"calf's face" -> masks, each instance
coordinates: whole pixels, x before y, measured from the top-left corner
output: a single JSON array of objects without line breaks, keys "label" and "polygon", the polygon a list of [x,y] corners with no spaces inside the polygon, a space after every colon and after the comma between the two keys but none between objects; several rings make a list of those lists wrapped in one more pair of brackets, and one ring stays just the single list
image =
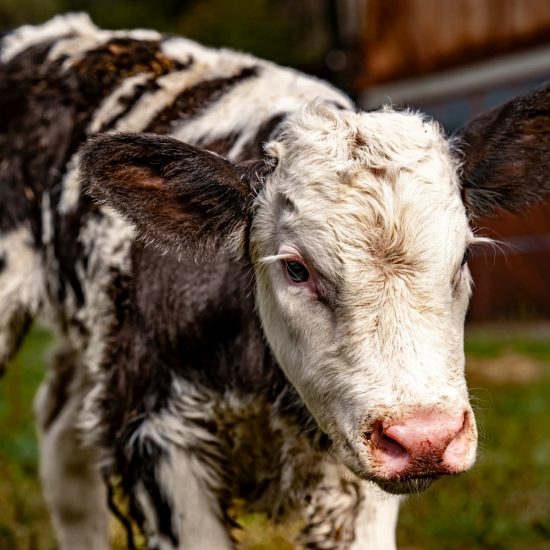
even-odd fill
[{"label": "calf's face", "polygon": [[390,112],[356,113],[313,105],[288,122],[278,140],[266,148],[277,162],[254,206],[250,251],[256,275],[257,306],[267,338],[278,361],[347,466],[361,477],[378,480],[386,489],[399,492],[422,487],[434,476],[461,472],[474,462],[477,435],[464,377],[463,324],[470,291],[470,278],[466,261],[469,249],[475,242],[461,198],[456,163],[438,127],[415,114]]},{"label": "calf's face", "polygon": [[[240,166],[165,136],[122,134],[99,136],[82,151],[82,172],[93,194],[124,214],[144,236],[172,250],[191,248],[199,256],[226,247],[249,258],[255,274],[257,307],[267,339],[279,363],[346,466],[362,478],[371,479],[392,493],[422,489],[436,476],[459,473],[470,467],[475,459],[477,432],[464,381],[463,326],[471,285],[467,265],[468,250],[477,240],[469,227],[468,216],[497,206],[516,207],[543,194],[547,186],[546,174],[524,179],[534,168],[524,160],[549,151],[547,130],[534,140],[525,137],[542,124],[525,125],[526,116],[549,102],[546,87],[515,104],[475,120],[456,137],[465,155],[460,181],[458,163],[437,126],[414,114],[393,112],[355,113],[316,103],[289,117],[275,141],[265,147],[270,159],[264,166]],[[505,133],[506,157],[500,159],[503,147],[496,135]],[[526,192],[518,195],[517,186],[523,185]]]}]

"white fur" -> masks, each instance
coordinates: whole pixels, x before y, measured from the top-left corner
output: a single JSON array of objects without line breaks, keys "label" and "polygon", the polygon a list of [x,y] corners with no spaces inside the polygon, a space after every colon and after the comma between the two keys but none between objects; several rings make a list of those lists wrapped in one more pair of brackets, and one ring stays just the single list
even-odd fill
[{"label": "white fur", "polygon": [[125,108],[121,102],[124,98],[131,97],[137,87],[146,83],[152,77],[145,73],[140,73],[126,79],[109,95],[105,98],[99,108],[94,115],[94,117],[87,132],[91,135],[98,133],[102,126],[106,124],[117,116]]},{"label": "white fur", "polygon": [[178,72],[170,73],[158,79],[157,83],[160,87],[160,89],[146,95],[138,101],[131,111],[116,124],[114,131],[126,131],[137,132],[142,131],[153,118],[159,112],[165,107],[171,104],[178,94],[188,87],[204,80],[204,74],[200,71],[195,71],[183,70]]},{"label": "white fur", "polygon": [[243,67],[257,66],[260,77],[244,80],[198,115],[188,121],[174,122],[173,136],[185,142],[194,143],[205,143],[232,135],[240,135],[227,156],[231,158],[237,158],[243,148],[255,135],[264,122],[275,115],[294,111],[306,102],[321,96],[326,101],[333,101],[345,107],[352,108],[352,103],[345,95],[328,84],[288,68],[283,68],[252,56],[225,49],[213,50],[182,38],[175,38],[162,43],[163,53],[185,64],[191,58],[195,61],[188,71],[193,74],[193,81],[197,82],[203,79],[228,77],[237,74]]},{"label": "white fur", "polygon": [[26,312],[31,318],[39,312],[45,291],[42,265],[40,256],[33,245],[33,237],[28,227],[23,225],[0,237],[0,256],[4,258],[6,263],[4,270],[0,272],[0,304],[2,305],[0,313],[0,365],[4,365],[7,359],[13,351],[14,344],[11,324],[14,318]]},{"label": "white fur", "polygon": [[61,214],[66,215],[75,210],[79,202],[81,191],[81,183],[78,168],[78,153],[75,153],[67,164],[66,173],[62,180],[62,192],[58,207]]},{"label": "white fur", "polygon": [[355,524],[355,538],[348,550],[396,550],[396,528],[401,497],[386,494],[372,483],[362,482],[363,498]]},{"label": "white fur", "polygon": [[104,371],[101,364],[110,335],[110,323],[114,314],[112,302],[109,297],[109,289],[112,284],[112,269],[127,275],[131,270],[130,250],[134,239],[135,230],[111,209],[104,206],[102,221],[91,219],[81,232],[81,238],[84,249],[88,257],[87,272],[79,271],[80,279],[85,282],[84,290],[87,300],[86,307],[76,311],[75,316],[83,326],[89,327],[89,335],[84,343],[77,331],[69,335],[83,350],[83,361],[91,378],[96,382],[93,388],[87,393],[79,423],[87,443],[92,442],[97,436],[99,419],[96,400],[101,396]]},{"label": "white fur", "polygon": [[75,33],[83,36],[97,34],[97,28],[92,22],[87,14],[81,13],[73,13],[75,14],[60,15],[55,17],[41,25],[24,25],[8,35],[3,39],[2,44],[1,60],[6,63],[22,51],[34,45],[50,40]]},{"label": "white fur", "polygon": [[108,31],[97,28],[86,13],[73,13],[57,16],[40,25],[24,25],[6,36],[2,42],[2,50],[0,58],[3,62],[7,63],[17,55],[28,48],[49,40],[59,39],[49,52],[48,59],[53,61],[62,57],[69,57],[63,64],[68,69],[74,60],[92,49],[113,38],[132,38],[138,40],[161,40],[161,34],[156,31],[140,29],[125,31]]},{"label": "white fur", "polygon": [[[185,548],[201,550],[210,550],[214,548],[221,550],[233,548],[230,537],[225,528],[219,521],[219,505],[213,498],[204,480],[211,476],[200,459],[180,450],[173,446],[168,461],[161,461],[158,474],[159,483],[161,487],[171,487],[175,484],[180,490],[173,492],[173,504],[176,522],[176,526],[180,541],[179,548]],[[167,550],[173,547],[166,545]]]}]

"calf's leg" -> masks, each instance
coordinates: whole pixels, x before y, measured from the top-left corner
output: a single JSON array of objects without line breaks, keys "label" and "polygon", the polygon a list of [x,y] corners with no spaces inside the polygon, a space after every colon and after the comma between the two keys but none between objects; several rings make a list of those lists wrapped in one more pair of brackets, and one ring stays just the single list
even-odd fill
[{"label": "calf's leg", "polygon": [[60,550],[105,550],[109,549],[108,528],[109,514],[107,504],[106,489],[96,463],[95,453],[82,445],[79,432],[76,426],[87,387],[84,368],[80,365],[74,353],[68,349],[61,349],[54,355],[49,376],[40,388],[35,401],[35,410],[39,435],[40,459],[40,472],[43,489]]}]

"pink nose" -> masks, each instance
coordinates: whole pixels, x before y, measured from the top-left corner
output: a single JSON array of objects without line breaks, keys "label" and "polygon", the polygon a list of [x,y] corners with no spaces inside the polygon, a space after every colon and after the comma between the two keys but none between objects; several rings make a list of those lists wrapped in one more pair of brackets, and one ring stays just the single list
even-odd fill
[{"label": "pink nose", "polygon": [[388,425],[381,421],[376,422],[370,435],[371,453],[382,476],[389,478],[406,475],[410,476],[437,475],[458,473],[466,469],[469,455],[472,429],[469,414],[465,412],[457,416],[453,416],[433,411],[420,411],[415,415]]}]

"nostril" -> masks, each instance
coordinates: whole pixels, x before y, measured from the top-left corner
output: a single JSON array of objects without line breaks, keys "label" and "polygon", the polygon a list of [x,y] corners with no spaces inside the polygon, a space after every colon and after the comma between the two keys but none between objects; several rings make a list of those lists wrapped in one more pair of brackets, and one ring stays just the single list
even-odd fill
[{"label": "nostril", "polygon": [[406,458],[408,455],[406,448],[393,438],[385,433],[382,423],[379,422],[375,424],[372,432],[366,434],[368,440],[369,438],[373,445],[378,451],[395,458]]},{"label": "nostril", "polygon": [[380,441],[378,448],[386,454],[393,457],[399,458],[403,458],[408,456],[407,450],[403,446],[393,439],[387,436],[388,435],[383,435]]}]

